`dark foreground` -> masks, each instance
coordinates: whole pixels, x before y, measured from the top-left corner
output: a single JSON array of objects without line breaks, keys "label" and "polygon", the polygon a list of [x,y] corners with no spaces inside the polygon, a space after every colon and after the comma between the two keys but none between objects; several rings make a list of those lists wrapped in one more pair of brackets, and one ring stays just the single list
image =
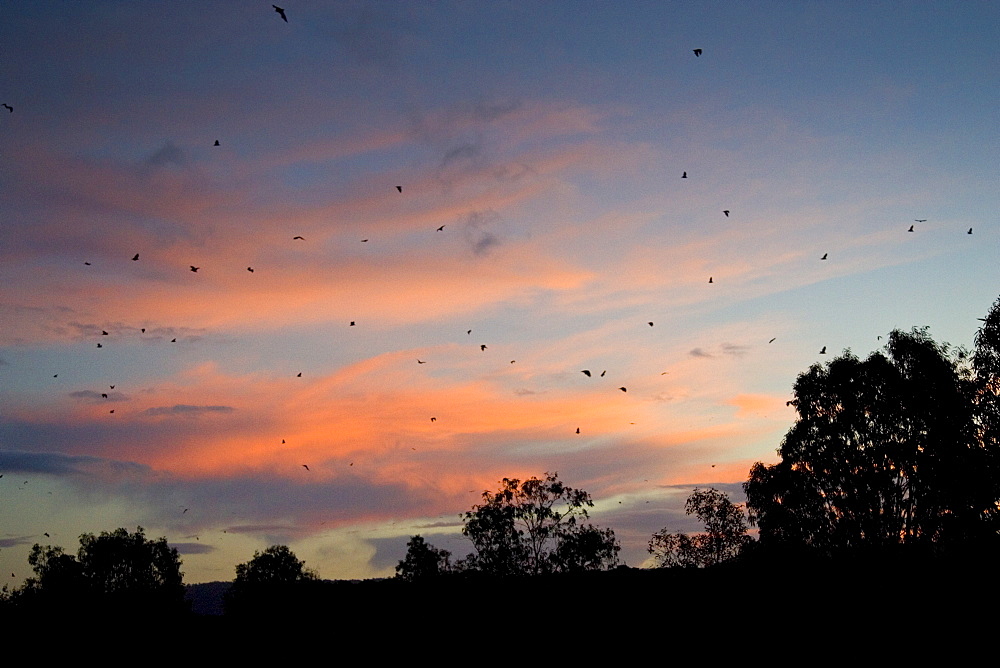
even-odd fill
[{"label": "dark foreground", "polygon": [[[592,654],[660,656],[664,663],[691,652],[718,658],[764,653],[809,662],[822,658],[892,658],[949,655],[953,661],[989,644],[994,636],[994,609],[1000,589],[993,564],[924,564],[885,561],[875,565],[787,565],[782,568],[746,566],[693,570],[620,568],[611,572],[505,579],[448,575],[418,584],[393,580],[313,582],[310,586],[273,590],[245,603],[238,614],[159,616],[149,610],[73,610],[65,600],[60,610],[5,611],[5,629],[36,628],[43,618],[65,620],[61,632],[134,639],[137,628],[146,640],[172,638],[220,652],[220,640],[240,655],[251,656],[255,648],[283,647],[294,654],[318,642],[361,648],[365,656],[401,659],[426,652],[439,657],[458,651],[477,665],[491,656],[551,655],[546,663],[569,657],[603,663]],[[222,589],[225,583],[195,586]]]}]

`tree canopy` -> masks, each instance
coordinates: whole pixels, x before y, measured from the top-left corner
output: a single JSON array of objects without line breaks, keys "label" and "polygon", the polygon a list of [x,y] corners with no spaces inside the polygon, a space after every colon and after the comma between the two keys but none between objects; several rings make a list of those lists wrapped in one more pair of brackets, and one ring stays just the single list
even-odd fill
[{"label": "tree canopy", "polygon": [[857,548],[882,548],[903,544],[942,545],[973,542],[997,536],[998,457],[1000,366],[1000,308],[997,301],[976,338],[976,350],[971,359],[967,353],[933,341],[925,328],[891,332],[884,352],[875,352],[862,361],[848,351],[824,365],[816,364],[796,379],[791,403],[799,415],[778,449],[781,460],[775,465],[754,464],[745,486],[751,522],[759,527],[762,544],[799,544],[829,552]]},{"label": "tree canopy", "polygon": [[239,585],[282,584],[317,579],[316,573],[310,569],[305,568],[305,562],[298,559],[294,553],[285,545],[272,545],[261,552],[256,550],[251,561],[236,565],[236,576],[234,584]]},{"label": "tree canopy", "polygon": [[737,557],[749,540],[745,516],[741,508],[732,502],[725,493],[712,488],[704,489],[695,488],[685,504],[685,514],[697,516],[705,524],[705,532],[699,534],[671,533],[665,528],[654,534],[649,542],[648,549],[657,567],[704,567],[719,564]]},{"label": "tree canopy", "polygon": [[504,576],[607,569],[615,566],[620,548],[612,530],[604,530],[579,521],[589,517],[587,509],[594,505],[588,493],[567,486],[558,479],[558,474],[546,474],[543,479],[533,477],[525,481],[504,478],[497,492],[483,491],[483,502],[462,515],[464,521],[463,534],[471,540],[475,551],[463,565],[468,568],[494,575]]},{"label": "tree canopy", "polygon": [[447,550],[439,549],[427,543],[421,535],[414,535],[407,544],[407,552],[403,560],[398,563],[395,569],[397,578],[407,581],[425,580],[448,572],[450,568],[450,554]]},{"label": "tree canopy", "polygon": [[181,562],[177,550],[168,546],[165,538],[146,539],[142,526],[133,533],[123,528],[97,535],[86,534],[80,535],[80,546],[76,555],[67,554],[62,547],[34,545],[28,558],[36,576],[27,580],[19,596],[23,602],[35,602],[46,605],[62,600],[78,603],[89,600],[92,605],[141,607],[170,613],[182,608],[184,595],[183,574],[180,570]]},{"label": "tree canopy", "polygon": [[291,608],[303,606],[305,602],[315,596],[315,586],[320,582],[316,572],[305,567],[305,562],[301,560],[285,545],[272,545],[261,552],[256,550],[251,561],[239,564],[235,568],[236,576],[231,587],[224,597],[226,613],[237,615],[273,615],[287,612]]}]

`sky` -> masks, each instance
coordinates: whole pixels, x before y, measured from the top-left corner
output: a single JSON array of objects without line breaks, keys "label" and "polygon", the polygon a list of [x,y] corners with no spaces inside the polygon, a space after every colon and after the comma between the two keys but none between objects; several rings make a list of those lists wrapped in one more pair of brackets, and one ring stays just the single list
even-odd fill
[{"label": "sky", "polygon": [[796,375],[848,349],[863,357],[880,348],[890,330],[927,326],[934,339],[970,348],[980,319],[1000,295],[998,144],[1000,6],[992,2],[389,2],[284,1],[286,23],[267,2],[36,2],[6,6],[0,32],[0,126],[0,572],[13,587],[32,574],[25,557],[35,542],[77,549],[79,534],[139,527],[179,548],[186,583],[233,579],[235,566],[272,544],[286,544],[323,578],[390,577],[414,533],[459,558],[472,550],[459,518],[501,480],[551,474],[592,495],[591,520],[616,532],[626,564],[641,567],[652,532],[698,530],[682,506],[694,487],[715,487],[742,501],[741,485],[756,460],[770,464],[795,415],[788,402]]}]

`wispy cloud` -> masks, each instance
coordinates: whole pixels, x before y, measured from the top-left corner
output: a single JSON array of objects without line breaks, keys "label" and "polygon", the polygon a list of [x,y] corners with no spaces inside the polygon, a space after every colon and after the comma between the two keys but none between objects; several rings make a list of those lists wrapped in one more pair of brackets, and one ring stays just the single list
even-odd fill
[{"label": "wispy cloud", "polygon": [[134,475],[146,475],[149,471],[148,467],[133,462],[116,460],[87,456],[68,455],[56,452],[0,451],[0,468],[8,471],[27,474],[76,475],[108,475],[115,477]]},{"label": "wispy cloud", "polygon": [[193,417],[206,414],[219,413],[231,413],[235,410],[233,407],[217,405],[213,406],[200,406],[192,405],[179,404],[172,406],[151,407],[143,411],[143,415],[152,416],[186,416]]}]

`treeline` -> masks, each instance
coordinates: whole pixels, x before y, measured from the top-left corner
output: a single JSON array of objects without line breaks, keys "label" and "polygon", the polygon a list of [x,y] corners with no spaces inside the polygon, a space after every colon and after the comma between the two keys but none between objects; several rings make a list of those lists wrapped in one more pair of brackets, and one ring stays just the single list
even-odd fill
[{"label": "treeline", "polygon": [[[364,591],[350,583],[325,583],[285,546],[274,545],[240,566],[225,599],[226,616],[237,619],[320,610],[333,599],[374,614],[381,606],[403,604],[417,591],[426,609],[443,609],[475,595],[531,596],[540,583],[567,601],[609,600],[624,587],[648,587],[652,572],[679,592],[685,583],[696,583],[703,594],[711,581],[721,589],[753,573],[826,573],[892,573],[896,579],[919,573],[922,587],[930,586],[928,566],[961,567],[966,574],[991,571],[1000,542],[1000,299],[982,321],[972,352],[935,342],[924,329],[890,332],[884,349],[861,360],[848,351],[825,364],[816,364],[796,379],[791,402],[799,415],[780,445],[778,464],[755,463],[745,484],[746,510],[715,489],[695,489],[684,509],[704,522],[703,533],[655,532],[647,547],[655,567],[642,574],[619,566],[620,545],[613,531],[589,522],[593,500],[587,492],[567,486],[555,473],[523,480],[505,479],[461,517],[473,552],[457,560],[419,535],[411,537],[393,580],[369,583]],[[83,536],[75,556],[58,547],[34,545],[28,560],[35,573],[21,588],[3,590],[0,605],[8,614],[25,614],[64,606],[165,616],[186,614],[180,557],[163,539],[148,540],[140,528]]]}]

